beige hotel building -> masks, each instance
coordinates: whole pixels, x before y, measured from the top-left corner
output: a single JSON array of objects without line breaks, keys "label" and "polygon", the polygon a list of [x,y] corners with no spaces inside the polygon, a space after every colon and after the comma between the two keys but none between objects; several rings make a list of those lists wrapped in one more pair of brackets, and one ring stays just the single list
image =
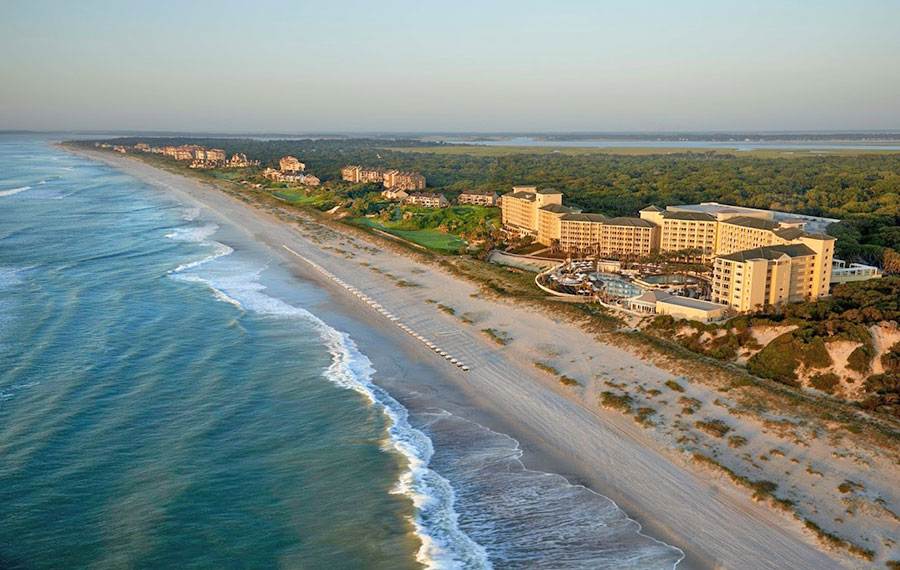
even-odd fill
[{"label": "beige hotel building", "polygon": [[804,229],[806,221],[799,219],[782,219],[776,222],[772,211],[726,206],[716,203],[668,207],[666,211],[653,205],[643,209],[639,218],[628,217],[608,218],[600,214],[588,214],[562,205],[562,194],[554,189],[539,190],[533,186],[518,186],[501,198],[502,220],[507,230],[522,235],[533,235],[538,242],[575,255],[614,257],[636,256],[645,257],[654,252],[697,251],[691,260],[713,266],[713,301],[740,311],[756,310],[765,306],[820,297],[828,294],[833,262],[834,238],[822,233],[807,233]]},{"label": "beige hotel building", "polygon": [[722,255],[716,258],[714,267],[712,301],[724,304],[739,312],[758,310],[783,303],[808,300],[827,295],[833,257],[834,238],[826,235],[824,238],[812,237],[800,239],[802,243],[768,246]]}]

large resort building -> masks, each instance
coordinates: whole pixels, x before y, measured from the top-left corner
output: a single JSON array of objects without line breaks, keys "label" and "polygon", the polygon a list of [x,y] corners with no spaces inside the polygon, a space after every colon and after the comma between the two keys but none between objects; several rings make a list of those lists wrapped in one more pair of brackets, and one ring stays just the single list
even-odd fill
[{"label": "large resort building", "polygon": [[813,219],[819,228],[826,218],[790,218],[785,213],[728,206],[712,203],[661,208],[652,205],[642,210],[639,217],[608,218],[600,214],[583,213],[563,205],[560,191],[529,186],[517,186],[501,198],[502,220],[507,231],[519,235],[531,235],[540,243],[569,254],[610,258],[645,258],[657,252],[674,254],[679,259],[713,266],[713,301],[739,311],[748,311],[782,303],[816,298],[828,294],[834,260],[834,238],[822,233],[808,233],[804,227]]}]

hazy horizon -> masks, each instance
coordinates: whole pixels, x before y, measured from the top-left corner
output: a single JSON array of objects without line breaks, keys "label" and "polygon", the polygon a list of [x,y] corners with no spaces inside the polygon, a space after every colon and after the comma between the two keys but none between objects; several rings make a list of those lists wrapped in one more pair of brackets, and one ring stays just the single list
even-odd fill
[{"label": "hazy horizon", "polygon": [[878,0],[818,3],[765,1],[739,7],[701,0],[678,5],[652,0],[638,6],[576,1],[557,3],[552,9],[536,2],[424,4],[407,1],[374,4],[344,1],[316,4],[264,1],[250,5],[230,2],[181,4],[162,2],[151,5],[14,1],[5,6],[0,24],[0,45],[7,56],[0,63],[0,129],[234,133],[672,133],[865,132],[900,130],[900,38],[893,28],[900,17],[900,3]]}]

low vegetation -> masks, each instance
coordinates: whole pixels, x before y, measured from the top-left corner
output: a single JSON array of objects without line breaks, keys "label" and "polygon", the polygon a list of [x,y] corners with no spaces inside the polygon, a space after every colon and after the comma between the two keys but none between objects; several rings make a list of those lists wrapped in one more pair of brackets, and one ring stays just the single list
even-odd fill
[{"label": "low vegetation", "polygon": [[713,420],[699,421],[695,422],[695,427],[715,437],[721,438],[725,436],[732,428],[722,420],[716,419],[711,419]]},{"label": "low vegetation", "polygon": [[630,413],[632,411],[633,399],[628,394],[620,395],[610,391],[605,391],[601,393],[601,405],[606,408],[626,413]]},{"label": "low vegetation", "polygon": [[504,346],[508,345],[511,340],[512,340],[506,332],[497,330],[492,328],[484,328],[481,332],[488,336],[492,340],[497,344]]},{"label": "low vegetation", "polygon": [[562,374],[559,378],[560,383],[566,386],[581,386],[581,383],[574,379],[570,377]]},{"label": "low vegetation", "polygon": [[539,361],[533,361],[534,367],[542,371],[555,376],[559,376],[560,374],[558,370],[554,367]]}]

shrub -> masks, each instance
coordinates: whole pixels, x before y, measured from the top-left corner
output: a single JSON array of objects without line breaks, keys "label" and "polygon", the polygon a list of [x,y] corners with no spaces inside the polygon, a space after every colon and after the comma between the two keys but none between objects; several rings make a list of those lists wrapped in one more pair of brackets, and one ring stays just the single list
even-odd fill
[{"label": "shrub", "polygon": [[875,354],[874,346],[870,343],[866,343],[858,347],[849,355],[847,365],[848,368],[861,374],[867,374],[871,369],[871,362]]},{"label": "shrub", "polygon": [[649,419],[657,413],[655,409],[650,407],[641,407],[636,410],[636,414],[634,418],[636,422],[644,426],[653,425],[653,423]]},{"label": "shrub", "polygon": [[562,374],[559,378],[560,383],[567,386],[581,386],[581,384],[576,380],[570,377],[563,375]]},{"label": "shrub", "polygon": [[900,342],[893,345],[890,349],[881,356],[881,362],[885,372],[900,372]]},{"label": "shrub", "polygon": [[680,384],[673,380],[668,380],[664,383],[668,388],[674,391],[683,393],[685,391],[684,389]]},{"label": "shrub", "polygon": [[700,421],[695,422],[695,427],[713,436],[721,438],[731,431],[731,427],[727,425],[724,421],[716,419],[712,419],[714,420]]},{"label": "shrub", "polygon": [[619,395],[609,391],[605,391],[601,393],[601,403],[603,407],[616,410],[625,413],[631,413],[633,400],[628,394]]},{"label": "shrub", "polygon": [[[486,328],[481,331],[489,337],[496,343],[502,346],[508,345],[510,339],[505,332],[500,331],[490,328]],[[555,372],[557,374],[559,373]]]},{"label": "shrub", "polygon": [[900,418],[900,373],[888,373],[884,374],[873,375],[867,378],[863,386],[864,389],[869,395],[860,405],[865,409],[889,414]]},{"label": "shrub", "polygon": [[840,383],[840,378],[837,374],[831,373],[819,373],[810,378],[810,382],[813,388],[825,392],[833,395],[835,387]]},{"label": "shrub", "polygon": [[833,361],[829,354],[824,342],[820,337],[815,337],[805,348],[803,362],[808,368],[826,368],[832,365]]},{"label": "shrub", "polygon": [[759,352],[749,359],[747,363],[748,371],[757,376],[774,380],[797,387],[798,387],[796,369],[803,354],[802,347],[802,342],[790,333],[785,333],[772,341]]},{"label": "shrub", "polygon": [[559,376],[559,372],[556,368],[541,362],[537,361],[533,361],[533,365],[538,369],[542,371],[555,376]]},{"label": "shrub", "polygon": [[746,444],[748,440],[741,436],[732,436],[728,438],[729,445],[734,448],[742,447]]}]

